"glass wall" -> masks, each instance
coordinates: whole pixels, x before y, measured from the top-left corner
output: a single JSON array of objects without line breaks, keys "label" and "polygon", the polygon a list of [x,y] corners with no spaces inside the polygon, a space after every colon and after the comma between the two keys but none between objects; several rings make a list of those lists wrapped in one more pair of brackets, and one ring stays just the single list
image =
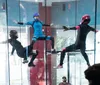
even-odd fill
[{"label": "glass wall", "polygon": [[[9,34],[10,30],[16,30],[18,33],[18,41],[20,41],[23,46],[24,47],[29,45],[30,41],[30,34],[28,33],[30,33],[29,29],[30,30],[29,26],[21,26],[16,24],[15,21],[25,22],[29,20],[32,20],[33,14],[34,12],[38,12],[38,4],[34,2],[35,3],[31,2],[24,1],[12,0],[0,0],[0,30],[1,28],[0,33],[0,42],[6,41],[9,37],[10,39]],[[12,47],[11,45],[7,43],[8,44],[0,44],[0,46],[2,49],[0,51],[0,56],[2,56],[2,58],[0,64],[0,84],[3,85],[22,85],[22,84],[26,85],[30,85],[30,67],[29,69],[28,64],[23,64],[23,59],[22,59],[16,54],[16,50],[13,55],[11,55]],[[31,58],[27,59],[30,60],[30,59]]]},{"label": "glass wall", "polygon": [[[55,49],[60,51],[64,48],[70,45],[75,43],[77,35],[77,31],[75,30],[63,31],[62,26],[74,27],[75,26],[80,24],[82,16],[85,14],[89,14],[91,17],[91,21],[89,25],[99,30],[100,24],[100,10],[99,12],[100,1],[98,0],[96,4],[96,0],[0,0],[0,42],[4,41],[10,38],[9,35],[10,30],[14,29],[18,31],[18,39],[24,47],[29,45],[32,39],[33,33],[34,32],[31,28],[31,26],[21,25],[16,24],[15,22],[17,21],[24,22],[33,21],[33,14],[37,12],[39,12],[40,16],[40,20],[41,20],[46,24],[53,24],[53,27],[43,27],[45,36],[46,35],[55,37]],[[39,51],[39,55],[37,57],[38,62],[36,66],[34,67],[28,67],[28,62],[27,64],[23,64],[23,59],[21,59],[14,51],[14,55],[11,55],[12,46],[8,43],[4,44],[0,44],[1,49],[0,50],[0,56],[2,57],[0,61],[0,84],[3,85],[58,85],[62,80],[62,76],[66,76],[71,85],[83,85],[88,84],[88,83],[84,76],[84,71],[87,67],[86,61],[80,52],[80,50],[75,51],[67,53],[66,54],[64,61],[63,67],[62,69],[58,69],[56,68],[59,63],[60,59],[60,53],[56,54],[50,54],[46,53],[46,50],[51,50],[51,41],[46,41],[48,42],[42,41],[37,41],[34,46],[34,49],[36,49]],[[99,32],[95,34],[94,32],[90,32],[87,37],[86,42],[86,52],[88,55],[91,66],[92,64],[100,62],[99,56],[100,50],[100,39],[99,41],[100,32]],[[28,61],[30,61],[30,58],[28,58]]]},{"label": "glass wall", "polygon": [[[69,27],[73,27],[80,24],[82,16],[85,14],[89,14],[91,17],[91,23],[90,21],[89,25],[99,30],[99,15],[98,17],[99,12],[97,8],[97,12],[96,10],[96,4],[97,6],[98,7],[99,2],[98,0],[97,5],[95,1],[96,0],[76,0],[71,1],[59,2],[54,2],[52,5],[52,22],[55,24],[57,24],[57,27],[60,29],[57,29],[57,34],[56,45],[58,50],[62,50],[63,48],[75,43],[76,38],[77,34],[77,31],[71,31],[73,30],[67,31],[62,31],[64,30],[59,28],[61,28],[62,27],[59,27],[64,25]],[[84,76],[84,71],[87,67],[86,61],[84,59],[81,53],[80,54],[80,50],[76,50],[78,51],[70,52],[68,55],[66,52],[66,57],[64,61],[63,69],[57,69],[57,78],[56,84],[58,85],[59,82],[61,82],[62,76],[67,76],[69,82],[73,85],[84,85],[88,83]],[[91,65],[95,63],[100,62],[98,58],[99,52],[98,52],[99,50],[97,46],[98,45],[98,41],[99,31],[96,35],[94,32],[90,32],[87,37],[86,42],[86,53],[88,54],[89,60]],[[60,55],[58,55],[56,60],[58,66],[60,59],[59,61]],[[91,4],[87,4],[91,2]],[[68,60],[69,57],[69,61]],[[68,64],[69,63],[69,66]]]}]

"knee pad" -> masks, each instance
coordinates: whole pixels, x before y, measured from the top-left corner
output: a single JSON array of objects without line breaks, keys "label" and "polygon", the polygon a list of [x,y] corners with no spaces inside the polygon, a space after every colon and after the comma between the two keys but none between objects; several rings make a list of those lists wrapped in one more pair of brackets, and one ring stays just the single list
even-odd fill
[{"label": "knee pad", "polygon": [[38,51],[36,50],[32,50],[33,53],[37,55],[38,55]]},{"label": "knee pad", "polygon": [[62,52],[66,52],[66,48],[65,47],[62,51]]},{"label": "knee pad", "polygon": [[32,39],[33,41],[37,41],[37,37],[33,37]]},{"label": "knee pad", "polygon": [[51,36],[48,36],[47,35],[46,40],[50,40],[51,38]]}]

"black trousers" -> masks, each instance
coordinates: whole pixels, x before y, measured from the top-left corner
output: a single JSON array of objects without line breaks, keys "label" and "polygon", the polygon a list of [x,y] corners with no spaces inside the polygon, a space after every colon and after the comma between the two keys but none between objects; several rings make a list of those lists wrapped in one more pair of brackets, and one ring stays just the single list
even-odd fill
[{"label": "black trousers", "polygon": [[67,47],[63,50],[61,52],[60,61],[60,65],[62,65],[65,57],[65,53],[67,52],[71,52],[76,50],[79,49],[80,49],[81,53],[82,54],[84,58],[87,63],[88,67],[90,65],[88,57],[85,51],[85,43],[82,43],[78,44],[73,44]]},{"label": "black trousers", "polygon": [[32,49],[33,51],[33,46],[32,42],[29,46],[22,48],[19,49],[19,51],[17,51],[18,56],[24,59],[25,60],[27,60],[27,57],[32,56],[31,61],[30,59],[30,63],[34,61],[34,60],[37,56],[38,55],[38,51],[36,49],[36,53],[33,53]]}]

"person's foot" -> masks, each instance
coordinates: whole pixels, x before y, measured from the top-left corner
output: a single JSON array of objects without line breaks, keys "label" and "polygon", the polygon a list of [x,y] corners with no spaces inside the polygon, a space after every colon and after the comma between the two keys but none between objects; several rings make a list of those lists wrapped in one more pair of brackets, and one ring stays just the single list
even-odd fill
[{"label": "person's foot", "polygon": [[51,52],[54,53],[52,54],[57,53],[55,49],[51,49]]},{"label": "person's foot", "polygon": [[63,26],[64,31],[70,30],[69,29],[69,28],[65,26]]},{"label": "person's foot", "polygon": [[59,65],[58,64],[57,69],[63,68],[63,65]]},{"label": "person's foot", "polygon": [[89,68],[91,66],[88,62],[87,64]]},{"label": "person's foot", "polygon": [[28,63],[28,60],[23,60],[24,65],[26,63]]},{"label": "person's foot", "polygon": [[29,63],[28,66],[30,67],[34,67],[36,66],[32,63]]},{"label": "person's foot", "polygon": [[36,50],[32,50],[32,51],[35,55],[37,52]]},{"label": "person's foot", "polygon": [[36,56],[37,56],[39,52],[36,50],[32,50],[32,53]]}]

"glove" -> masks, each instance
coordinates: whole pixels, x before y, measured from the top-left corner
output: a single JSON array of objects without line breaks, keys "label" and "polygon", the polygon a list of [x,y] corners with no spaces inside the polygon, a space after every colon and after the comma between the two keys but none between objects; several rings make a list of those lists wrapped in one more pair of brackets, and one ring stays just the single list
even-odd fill
[{"label": "glove", "polygon": [[23,25],[23,22],[18,22],[17,24]]},{"label": "glove", "polygon": [[95,31],[98,32],[98,30]]},{"label": "glove", "polygon": [[64,31],[70,30],[69,29],[69,28],[65,26],[63,26]]},{"label": "glove", "polygon": [[54,24],[52,22],[50,25],[51,28],[54,28]]},{"label": "glove", "polygon": [[51,23],[50,26],[53,26],[55,24]]}]

